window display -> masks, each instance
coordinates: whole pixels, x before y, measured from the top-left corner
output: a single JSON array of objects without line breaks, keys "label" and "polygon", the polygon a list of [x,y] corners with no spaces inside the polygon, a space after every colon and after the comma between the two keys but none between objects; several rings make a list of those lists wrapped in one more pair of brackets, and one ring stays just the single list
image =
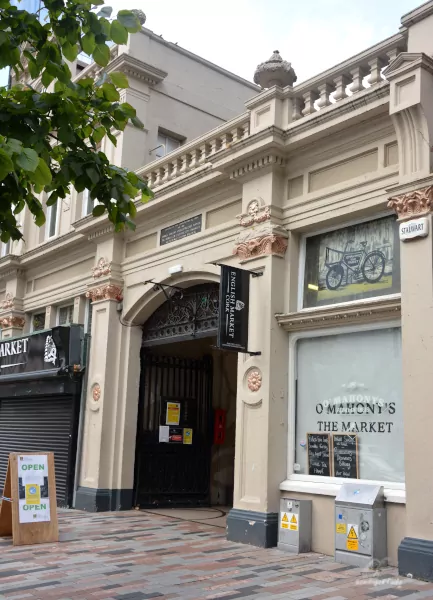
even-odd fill
[{"label": "window display", "polygon": [[306,248],[303,307],[313,307],[400,292],[400,275],[398,229],[394,217],[387,217],[306,238]]},{"label": "window display", "polygon": [[383,481],[402,482],[404,477],[403,423],[401,369],[401,328],[388,328],[300,339],[297,344],[297,373],[295,473],[300,474]]}]

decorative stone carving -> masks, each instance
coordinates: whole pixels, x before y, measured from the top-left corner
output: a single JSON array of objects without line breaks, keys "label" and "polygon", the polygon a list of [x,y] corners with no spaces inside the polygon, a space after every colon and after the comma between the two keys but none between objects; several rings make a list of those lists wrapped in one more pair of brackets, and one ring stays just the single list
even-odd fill
[{"label": "decorative stone carving", "polygon": [[269,88],[275,85],[282,87],[289,86],[293,86],[293,84],[297,79],[295,72],[290,63],[282,59],[278,50],[275,50],[270,58],[266,61],[258,65],[254,74],[254,82],[264,88]]},{"label": "decorative stone carving", "polygon": [[263,223],[271,218],[269,206],[260,206],[259,200],[255,199],[249,203],[246,214],[242,214],[238,216],[241,226],[247,227],[256,223]]},{"label": "decorative stone carving", "polygon": [[99,384],[94,384],[93,388],[92,389],[92,397],[95,402],[97,402],[100,400],[101,396],[101,388]]},{"label": "decorative stone carving", "polygon": [[9,292],[7,292],[5,296],[5,299],[2,303],[2,307],[4,310],[8,309],[12,309],[14,305],[14,299],[13,295]]},{"label": "decorative stone carving", "polygon": [[93,302],[104,300],[114,300],[119,302],[123,300],[122,292],[122,288],[116,285],[112,284],[107,284],[87,291],[86,296],[88,298]]},{"label": "decorative stone carving", "polygon": [[105,258],[101,257],[98,262],[96,267],[92,267],[92,274],[94,279],[101,278],[99,277],[110,275],[111,273],[111,262],[108,262]]},{"label": "decorative stone carving", "polygon": [[252,369],[248,375],[247,379],[248,387],[252,392],[256,392],[261,388],[262,382],[262,376],[259,370],[257,369]]},{"label": "decorative stone carving", "polygon": [[240,235],[236,241],[235,247],[232,254],[239,256],[243,260],[263,255],[274,255],[284,257],[288,245],[287,236],[287,232],[283,227],[267,223],[260,227],[251,229]]},{"label": "decorative stone carving", "polygon": [[146,20],[146,16],[144,12],[140,9],[132,9],[131,12],[135,14],[137,17],[139,21],[142,26],[145,24]]},{"label": "decorative stone carving", "polygon": [[431,212],[433,211],[433,186],[428,187],[413,191],[391,198],[388,202],[388,207],[394,210],[399,218],[400,219],[410,218]]},{"label": "decorative stone carving", "polygon": [[17,328],[21,329],[23,328],[25,324],[25,320],[23,317],[15,316],[8,316],[10,317],[5,317],[0,319],[0,325],[3,329],[8,328]]}]

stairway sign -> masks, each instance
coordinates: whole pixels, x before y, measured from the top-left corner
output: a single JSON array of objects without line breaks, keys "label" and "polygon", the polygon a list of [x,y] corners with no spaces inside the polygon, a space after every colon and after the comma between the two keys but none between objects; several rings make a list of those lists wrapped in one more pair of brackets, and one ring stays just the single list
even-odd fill
[{"label": "stairway sign", "polygon": [[54,454],[50,453],[10,453],[4,490],[0,507],[0,536],[13,536],[13,545],[25,545],[58,541],[58,529],[54,464]]}]

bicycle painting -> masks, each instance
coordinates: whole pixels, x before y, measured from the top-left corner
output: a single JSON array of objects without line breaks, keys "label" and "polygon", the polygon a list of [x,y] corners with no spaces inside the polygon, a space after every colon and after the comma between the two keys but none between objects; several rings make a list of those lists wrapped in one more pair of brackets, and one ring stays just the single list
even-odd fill
[{"label": "bicycle painting", "polygon": [[367,241],[361,241],[358,245],[358,249],[350,249],[354,245],[354,240],[348,240],[343,251],[326,247],[325,264],[328,269],[326,276],[326,287],[330,290],[337,290],[342,284],[345,276],[347,285],[350,272],[359,279],[359,275],[362,274],[362,278],[368,283],[375,283],[379,282],[383,275],[385,270],[386,260],[384,253],[379,250],[375,250],[368,252],[366,251]]}]

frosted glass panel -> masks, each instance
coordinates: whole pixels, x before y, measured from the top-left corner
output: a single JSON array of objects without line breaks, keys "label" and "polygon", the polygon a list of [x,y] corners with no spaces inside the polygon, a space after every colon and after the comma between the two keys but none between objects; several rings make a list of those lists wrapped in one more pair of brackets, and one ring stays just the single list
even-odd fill
[{"label": "frosted glass panel", "polygon": [[297,343],[297,387],[295,473],[309,474],[307,433],[330,433],[331,462],[331,475],[333,475],[332,444],[332,434],[349,433],[356,440],[359,472],[358,477],[364,479],[400,482],[404,481],[403,418],[401,368],[401,334],[400,327],[304,339]]}]

